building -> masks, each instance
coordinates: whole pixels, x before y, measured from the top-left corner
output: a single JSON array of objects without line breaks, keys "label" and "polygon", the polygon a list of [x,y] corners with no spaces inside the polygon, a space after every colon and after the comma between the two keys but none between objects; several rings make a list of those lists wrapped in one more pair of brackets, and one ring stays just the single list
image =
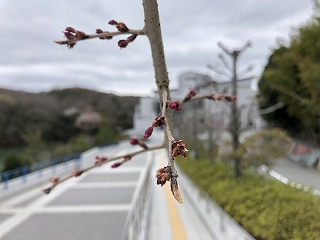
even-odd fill
[{"label": "building", "polygon": [[[205,133],[208,127],[218,129],[225,129],[228,127],[230,118],[230,104],[224,101],[220,102],[216,102],[208,99],[197,101],[192,101],[185,103],[182,107],[181,113],[175,113],[174,120],[176,127],[176,131],[185,131],[182,127],[184,124],[186,129],[189,129],[197,127],[198,129],[193,132],[187,134],[198,134]],[[213,93],[216,94],[230,94],[231,90],[231,82],[217,82],[207,75],[192,72],[188,72],[179,76],[178,83],[178,88],[171,90],[170,94],[172,99],[182,100],[189,91],[193,89],[197,91],[197,96],[209,95]],[[246,129],[258,129],[263,126],[263,122],[259,115],[256,99],[255,100],[256,91],[252,84],[252,80],[240,80],[238,83],[238,92],[237,101],[241,122],[241,128]],[[146,128],[151,125],[154,118],[158,115],[159,111],[158,94],[155,94],[155,98],[140,98],[140,104],[136,107],[134,117],[134,129],[143,133]]]}]

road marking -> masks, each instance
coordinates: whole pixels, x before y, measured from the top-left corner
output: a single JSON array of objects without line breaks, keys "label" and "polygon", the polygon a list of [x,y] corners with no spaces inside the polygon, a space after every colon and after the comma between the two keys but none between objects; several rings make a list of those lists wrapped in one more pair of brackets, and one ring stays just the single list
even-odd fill
[{"label": "road marking", "polygon": [[24,215],[28,214],[41,213],[65,213],[86,212],[114,212],[125,211],[129,211],[131,207],[131,204],[104,204],[100,205],[77,205],[61,206],[57,206],[42,208],[43,207],[21,208],[14,208],[3,210],[0,211],[0,213],[18,213],[16,212],[23,213]]},{"label": "road marking", "polygon": [[[170,189],[169,183],[167,183],[163,186],[165,189],[165,196],[167,204],[167,210],[168,208],[171,230],[172,236],[172,240],[187,240],[187,238],[183,225],[182,220],[179,214],[178,209],[175,202],[176,201],[173,196]],[[165,167],[165,164],[163,154],[159,154],[158,156],[160,160],[161,165]]]},{"label": "road marking", "polygon": [[135,182],[130,182],[126,181],[128,182],[103,182],[85,183],[78,183],[78,184],[71,187],[73,189],[84,189],[91,188],[89,189],[104,188],[112,188],[129,187],[136,187],[137,183]]}]

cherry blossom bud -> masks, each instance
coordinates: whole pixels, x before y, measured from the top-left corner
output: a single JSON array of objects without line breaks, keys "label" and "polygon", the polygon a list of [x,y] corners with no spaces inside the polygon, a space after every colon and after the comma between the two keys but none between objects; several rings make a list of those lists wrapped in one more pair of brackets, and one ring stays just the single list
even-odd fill
[{"label": "cherry blossom bud", "polygon": [[189,101],[192,97],[193,97],[198,93],[194,90],[190,90],[188,94],[187,94],[183,100],[185,102]]},{"label": "cherry blossom bud", "polygon": [[172,144],[172,157],[183,156],[185,158],[187,158],[186,151],[187,153],[188,149],[186,149],[185,144],[183,140],[178,140],[180,141],[173,141]]},{"label": "cherry blossom bud", "polygon": [[42,192],[46,194],[49,194],[51,190],[51,188],[45,188],[47,189],[42,189]]},{"label": "cherry blossom bud", "polygon": [[114,20],[110,20],[108,23],[108,24],[113,25],[117,25],[119,23]]},{"label": "cherry blossom bud", "polygon": [[157,180],[157,185],[159,185],[163,186],[166,182],[170,180],[170,170],[171,170],[169,166],[162,168],[157,170],[155,178],[156,176]]},{"label": "cherry blossom bud", "polygon": [[127,40],[130,42],[132,42],[136,39],[137,35],[135,34],[132,35],[127,38]]},{"label": "cherry blossom bud", "polygon": [[74,177],[77,177],[81,175],[84,171],[79,171],[75,170],[70,174]]},{"label": "cherry blossom bud", "polygon": [[165,124],[165,120],[164,116],[162,116],[161,112],[154,120],[152,124],[152,127],[160,127],[164,125]]},{"label": "cherry blossom bud", "polygon": [[65,31],[74,33],[77,31],[75,29],[71,27],[67,27],[65,30]]},{"label": "cherry blossom bud", "polygon": [[53,177],[50,179],[50,183],[51,182],[54,184],[58,183],[59,179],[58,177]]},{"label": "cherry blossom bud", "polygon": [[68,40],[76,40],[76,38],[72,33],[68,32],[63,32],[65,36]]},{"label": "cherry blossom bud", "polygon": [[181,110],[181,105],[179,101],[175,100],[169,100],[167,104],[168,104],[168,107],[174,110],[179,111]]},{"label": "cherry blossom bud", "polygon": [[[110,33],[108,31],[104,31],[100,29],[96,29],[96,33],[99,34],[106,33]],[[112,39],[112,36],[109,36],[105,37],[99,37],[99,39],[103,40],[107,39],[108,40]]]},{"label": "cherry blossom bud", "polygon": [[123,32],[127,32],[129,30],[127,26],[122,22],[119,22],[116,27],[117,27],[118,31]]},{"label": "cherry blossom bud", "polygon": [[111,168],[116,168],[122,165],[123,162],[117,162],[112,165],[111,164]]},{"label": "cherry blossom bud", "polygon": [[196,90],[190,90],[189,94],[193,97],[194,96],[197,94]]},{"label": "cherry blossom bud", "polygon": [[119,40],[118,42],[118,46],[121,48],[126,48],[129,43],[127,40]]},{"label": "cherry blossom bud", "polygon": [[238,98],[235,96],[224,96],[225,100],[229,102],[233,102]]},{"label": "cherry blossom bud", "polygon": [[144,134],[144,138],[148,138],[152,135],[153,131],[153,127],[149,127],[145,132]]},{"label": "cherry blossom bud", "polygon": [[139,140],[136,138],[131,138],[130,140],[130,144],[133,145],[138,145],[139,144]]}]

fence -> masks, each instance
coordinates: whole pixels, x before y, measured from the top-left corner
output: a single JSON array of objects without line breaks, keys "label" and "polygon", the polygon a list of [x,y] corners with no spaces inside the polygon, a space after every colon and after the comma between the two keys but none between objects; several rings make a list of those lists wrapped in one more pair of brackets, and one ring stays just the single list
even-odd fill
[{"label": "fence", "polygon": [[149,152],[147,160],[147,166],[144,170],[137,186],[138,186],[133,197],[132,205],[127,217],[122,237],[121,240],[144,240],[147,236],[146,237],[148,227],[149,217],[151,205],[152,189],[153,185],[150,182],[150,172],[155,155],[155,152]]},{"label": "fence", "polygon": [[36,163],[26,166],[7,171],[1,173],[0,194],[0,200],[1,200],[21,191],[22,191],[34,186],[39,185],[45,182],[48,182],[51,177],[58,175],[66,174],[72,170],[79,168],[81,161],[81,154],[77,153],[62,157],[48,160]]}]

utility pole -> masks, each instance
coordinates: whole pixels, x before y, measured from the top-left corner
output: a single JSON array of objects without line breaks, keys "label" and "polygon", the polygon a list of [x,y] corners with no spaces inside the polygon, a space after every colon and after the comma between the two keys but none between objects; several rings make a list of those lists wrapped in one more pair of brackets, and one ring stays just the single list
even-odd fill
[{"label": "utility pole", "polygon": [[[237,101],[231,102],[231,120],[228,129],[231,135],[232,139],[232,144],[233,160],[235,173],[235,177],[238,178],[242,176],[242,172],[240,166],[241,161],[239,157],[235,154],[239,146],[239,137],[241,129],[241,121],[239,118],[240,114],[238,108]],[[232,65],[231,70],[228,66],[225,60],[222,55],[219,55],[225,66],[232,74],[231,81],[231,87],[232,85],[231,94],[237,97],[238,91],[238,86],[237,61],[241,53],[249,47],[251,47],[251,42],[248,41],[242,48],[238,49],[230,50],[220,42],[218,42],[218,46],[230,57],[232,61]],[[247,79],[252,79],[251,77]]]}]

